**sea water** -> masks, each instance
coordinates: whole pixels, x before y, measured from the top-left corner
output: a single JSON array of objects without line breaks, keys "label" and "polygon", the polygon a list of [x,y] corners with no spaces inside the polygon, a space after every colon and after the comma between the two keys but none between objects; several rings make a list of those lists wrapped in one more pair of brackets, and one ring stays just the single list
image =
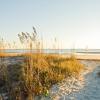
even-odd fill
[{"label": "sea water", "polygon": [[[73,53],[73,52],[76,53],[89,53],[96,54],[100,54],[100,49],[87,49],[89,50],[83,49],[42,49],[41,52],[46,53],[55,53],[60,54]],[[31,50],[27,49],[7,49],[5,50],[4,51],[4,52],[11,53],[21,53],[26,52],[24,53],[30,52],[30,51],[34,53],[38,51],[35,49]]]}]

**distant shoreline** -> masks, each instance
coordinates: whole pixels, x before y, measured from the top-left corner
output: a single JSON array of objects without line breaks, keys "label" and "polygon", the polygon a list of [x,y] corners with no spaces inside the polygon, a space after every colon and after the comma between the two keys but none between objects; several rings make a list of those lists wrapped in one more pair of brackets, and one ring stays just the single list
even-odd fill
[{"label": "distant shoreline", "polygon": [[55,54],[53,53],[60,54],[68,54],[75,53],[88,54],[100,54],[100,49],[87,49],[89,50],[83,49],[31,49],[33,50],[27,49],[0,49],[0,52],[3,52],[1,51],[8,53],[24,53],[22,52],[26,53],[32,51],[30,52],[36,53],[38,51],[45,53],[46,53]]},{"label": "distant shoreline", "polygon": [[[82,60],[100,60],[100,54],[94,54],[90,53],[92,54],[88,53],[73,53],[73,55],[77,58],[75,59]],[[6,57],[9,56],[7,57],[16,56],[21,56],[26,54],[30,54],[28,53],[1,53],[0,56]],[[50,53],[50,55],[59,55],[63,57],[69,58],[71,55],[72,54],[66,53],[67,54],[62,54]],[[45,54],[47,53],[42,53]],[[49,54],[48,52],[47,54]]]}]

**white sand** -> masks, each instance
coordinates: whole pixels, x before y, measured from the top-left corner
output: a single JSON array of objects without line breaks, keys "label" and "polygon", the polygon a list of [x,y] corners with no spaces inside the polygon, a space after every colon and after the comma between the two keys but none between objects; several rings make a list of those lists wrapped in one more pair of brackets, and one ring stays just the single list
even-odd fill
[{"label": "white sand", "polygon": [[84,59],[89,60],[100,60],[100,54],[88,54],[76,53],[75,55],[77,59],[81,59],[86,60]]},{"label": "white sand", "polygon": [[[100,60],[100,54],[94,54],[82,53],[74,53],[74,54],[77,59],[86,60]],[[63,54],[62,57],[68,57],[68,58],[72,55],[70,54]]]}]

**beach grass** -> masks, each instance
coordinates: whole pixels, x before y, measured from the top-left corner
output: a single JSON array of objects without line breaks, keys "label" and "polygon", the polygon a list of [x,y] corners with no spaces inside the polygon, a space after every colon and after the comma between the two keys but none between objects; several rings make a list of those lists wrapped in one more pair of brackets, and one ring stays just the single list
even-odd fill
[{"label": "beach grass", "polygon": [[[55,84],[57,84],[62,81],[66,78],[73,76],[78,78],[81,72],[84,68],[84,65],[79,62],[74,55],[68,58],[61,56],[63,55],[55,54],[46,54],[40,51],[43,49],[42,43],[38,40],[36,31],[35,29],[31,36],[30,34],[26,32],[27,33],[22,32],[21,34],[18,34],[20,41],[25,47],[30,49],[30,52],[26,53],[6,53],[4,47],[5,47],[3,42],[1,42],[0,47],[2,50],[0,48],[0,89],[1,93],[4,92],[8,94],[8,99],[11,100],[34,100],[32,99],[36,96],[42,95],[47,96],[49,95],[49,89]],[[16,60],[13,62],[9,64],[5,63],[5,58],[9,58],[9,62],[10,61],[12,57],[20,59],[20,58],[24,58],[20,61],[20,63]],[[37,48],[36,49],[36,53],[32,53],[33,47]],[[17,63],[14,63],[15,62]]]},{"label": "beach grass", "polygon": [[[17,64],[19,63],[15,64],[9,65],[7,69],[8,73],[4,75],[8,75],[5,77],[8,77],[6,81],[9,81],[10,83],[10,92],[11,98],[15,98],[17,96],[21,97],[25,97],[24,100],[27,97],[33,98],[33,94],[36,95],[46,95],[51,87],[55,84],[59,83],[60,82],[64,79],[71,76],[79,76],[79,75],[82,69],[83,71],[84,66],[73,56],[72,56],[69,58],[64,58],[60,55],[54,54],[35,54],[29,53],[31,54],[26,54],[19,57],[23,57],[25,59],[21,62],[23,63]],[[5,83],[5,79],[4,81],[3,85]],[[6,84],[8,84],[7,82]],[[16,91],[18,92],[15,92]]]}]

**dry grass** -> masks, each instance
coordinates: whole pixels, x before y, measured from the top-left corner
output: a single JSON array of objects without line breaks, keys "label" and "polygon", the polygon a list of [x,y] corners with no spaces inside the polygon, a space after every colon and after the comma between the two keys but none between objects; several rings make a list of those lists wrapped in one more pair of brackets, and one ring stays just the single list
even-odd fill
[{"label": "dry grass", "polygon": [[24,54],[14,53],[8,53],[2,52],[4,53],[0,53],[0,57],[7,57],[20,56]]},{"label": "dry grass", "polygon": [[[61,81],[66,77],[70,77],[72,75],[76,75],[77,77],[83,68],[83,65],[74,58],[65,59],[65,58],[60,57],[56,55],[57,56],[52,55],[48,55],[34,54],[36,55],[26,56],[28,57],[26,61],[25,62],[24,64],[23,62],[22,68],[23,70],[21,74],[19,74],[23,76],[23,78],[22,78],[24,83],[23,84],[23,89],[21,89],[25,92],[28,92],[25,94],[34,93],[36,95],[45,94],[48,89],[49,91],[49,89],[52,85],[57,83]],[[27,90],[24,90],[25,89]]]},{"label": "dry grass", "polygon": [[[62,56],[55,54],[44,54],[40,51],[44,48],[39,48],[42,47],[43,47],[37,38],[37,34],[35,29],[33,28],[34,30],[34,34],[33,32],[31,36],[30,34],[26,32],[27,33],[22,32],[21,34],[18,34],[20,41],[22,44],[23,45],[27,47],[25,48],[30,48],[30,53],[19,54],[11,53],[0,52],[0,60],[1,58],[0,67],[1,68],[0,71],[3,73],[0,73],[0,76],[2,80],[0,80],[1,83],[1,81],[3,82],[2,85],[4,85],[6,92],[8,92],[9,99],[12,100],[33,100],[34,95],[48,95],[48,91],[52,85],[56,84],[56,83],[60,82],[65,78],[72,76],[72,75],[77,76],[78,76],[81,71],[84,67],[80,62],[78,62],[74,56],[71,56],[71,58],[63,58]],[[15,64],[7,65],[3,65],[2,61],[3,62],[4,62],[3,58],[6,57],[13,57],[11,56],[19,57],[19,56],[25,59],[24,60],[20,65],[19,63]],[[33,45],[37,50],[38,51],[34,54],[31,52],[33,48]],[[4,50],[4,45],[2,42],[0,45],[0,49],[2,47]],[[2,69],[2,65],[4,68],[4,70]]]},{"label": "dry grass", "polygon": [[[74,75],[78,76],[81,71],[84,67],[82,64],[73,57],[69,58],[62,58],[61,56],[57,55],[35,54],[30,54],[32,53],[23,55],[21,56],[25,58],[24,62],[21,63],[23,64],[10,65],[8,70],[10,75],[8,79],[10,80],[11,86],[12,87],[16,89],[16,88],[20,88],[20,91],[17,93],[20,94],[19,92],[21,92],[21,95],[25,95],[23,96],[26,97],[31,94],[32,98],[34,93],[34,95],[46,94],[48,90],[49,90],[51,86],[57,83],[62,81],[64,78],[69,77],[73,75]],[[11,94],[13,98],[13,96],[16,94]],[[13,85],[16,84],[16,86]],[[11,91],[9,92],[12,93]],[[17,81],[17,85],[16,83]],[[14,93],[16,92],[12,92]],[[13,91],[15,90],[12,90]]]}]

